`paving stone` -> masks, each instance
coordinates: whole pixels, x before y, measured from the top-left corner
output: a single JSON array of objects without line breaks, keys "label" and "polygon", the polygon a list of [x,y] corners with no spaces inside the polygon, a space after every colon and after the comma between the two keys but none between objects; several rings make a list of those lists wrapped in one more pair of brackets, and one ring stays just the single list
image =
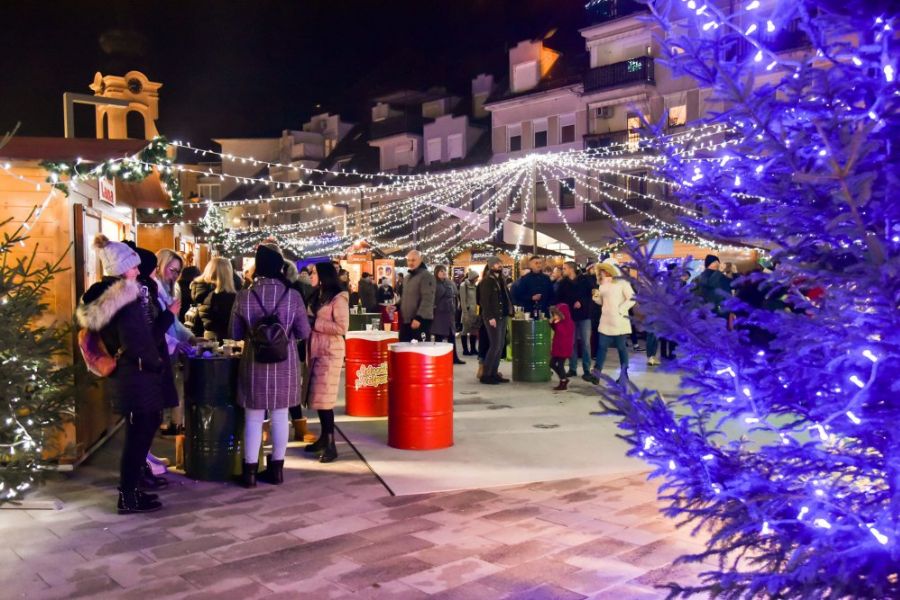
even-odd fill
[{"label": "paving stone", "polygon": [[[198,590],[185,580],[179,577],[168,576],[164,578],[157,578],[147,583],[128,589],[127,592],[122,592],[121,595],[127,595],[128,600],[156,600],[160,598],[165,598],[184,593],[194,593]],[[114,594],[118,595],[121,593],[115,592]]]},{"label": "paving stone", "polygon": [[626,583],[606,589],[590,597],[591,600],[662,600],[668,597],[667,591]]},{"label": "paving stone", "polygon": [[106,576],[101,576],[83,579],[67,584],[58,586],[54,586],[41,593],[41,600],[45,600],[85,598],[91,598],[98,595],[114,591],[121,589],[115,581]]},{"label": "paving stone", "polygon": [[187,555],[225,546],[235,542],[235,538],[229,535],[221,534],[216,534],[177,542],[175,543],[154,547],[147,551],[152,557],[158,560],[163,560]]},{"label": "paving stone", "polygon": [[80,554],[89,560],[94,558],[142,550],[158,546],[179,542],[180,538],[167,531],[159,531],[144,535],[126,538],[113,542],[106,542],[96,545],[92,543],[86,546],[75,548]]},{"label": "paving stone", "polygon": [[260,583],[247,577],[231,578],[205,585],[202,590],[178,594],[170,598],[180,600],[208,600],[213,597],[217,600],[251,600],[259,598],[269,598],[272,594],[272,590]]},{"label": "paving stone", "polygon": [[536,519],[526,520],[515,524],[503,527],[481,534],[485,538],[507,544],[515,544],[530,540],[541,535],[542,532],[553,528],[552,524]]},{"label": "paving stone", "polygon": [[360,564],[365,564],[407,554],[435,546],[434,544],[420,538],[409,535],[404,535],[399,537],[380,541],[358,548],[353,549],[343,553],[350,559]]},{"label": "paving stone", "polygon": [[361,536],[371,540],[382,540],[405,534],[409,534],[438,527],[438,524],[424,518],[413,518],[360,530],[357,533]]},{"label": "paving stone", "polygon": [[141,565],[134,564],[127,568],[119,568],[110,570],[107,574],[122,587],[127,589],[148,584],[156,580],[176,577],[194,571],[211,568],[220,564],[220,563],[206,554],[201,552],[158,562],[151,562]]},{"label": "paving stone", "polygon": [[426,593],[432,594],[454,588],[502,570],[499,566],[474,558],[467,558],[437,566],[404,578],[401,581]]},{"label": "paving stone", "polygon": [[588,559],[581,566],[588,567],[573,573],[569,573],[554,582],[558,585],[572,591],[587,595],[592,595],[605,589],[622,583],[644,574],[643,570],[623,562],[608,558],[604,559]]},{"label": "paving stone", "polygon": [[432,568],[429,564],[421,560],[407,556],[402,556],[378,562],[363,566],[342,576],[340,583],[354,591],[377,584],[382,584],[403,578],[408,576]]},{"label": "paving stone", "polygon": [[375,584],[371,586],[363,588],[344,596],[339,597],[342,599],[353,600],[421,600],[429,596],[421,591],[405,584],[399,581],[393,581],[383,584]]},{"label": "paving stone", "polygon": [[434,546],[410,554],[410,556],[417,558],[432,565],[437,566],[446,564],[473,556],[473,550],[453,545],[442,545],[440,546]]},{"label": "paving stone", "polygon": [[108,576],[115,580],[113,574],[121,570],[130,570],[151,563],[151,559],[139,552],[129,552],[98,557],[88,561],[83,560],[79,562],[67,555],[59,556],[55,562],[45,563],[38,567],[38,572],[45,581],[52,586],[62,585],[80,580]]},{"label": "paving stone", "polygon": [[431,499],[430,503],[446,510],[450,510],[475,504],[498,499],[500,495],[484,490],[470,490],[468,491],[460,492],[449,494],[443,497],[439,496]]},{"label": "paving stone", "polygon": [[527,562],[561,549],[558,545],[539,540],[530,540],[511,545],[505,545],[479,555],[481,559],[490,563],[506,566],[511,566]]},{"label": "paving stone", "polygon": [[0,581],[4,581],[4,588],[3,593],[9,598],[20,598],[25,599],[38,598],[42,598],[50,586],[36,573],[22,569],[12,574],[6,574],[0,568]]},{"label": "paving stone", "polygon": [[542,512],[540,508],[536,506],[524,506],[522,507],[507,509],[485,515],[483,518],[492,521],[500,523],[514,523],[537,516]]},{"label": "paving stone", "polygon": [[290,533],[296,537],[311,541],[329,538],[337,535],[353,533],[372,528],[375,523],[361,516],[355,517],[347,517],[329,522],[323,522],[313,525],[309,525],[291,530]]},{"label": "paving stone", "polygon": [[205,553],[222,563],[230,562],[261,554],[265,554],[304,543],[304,541],[287,533],[278,533],[249,540],[207,549]]},{"label": "paving stone", "polygon": [[646,567],[651,569],[663,566],[674,561],[680,556],[691,551],[670,538],[666,538],[661,540],[641,546],[621,555],[619,559],[637,566]]},{"label": "paving stone", "polygon": [[270,571],[262,571],[255,578],[268,587],[276,591],[287,591],[291,590],[304,591],[306,587],[328,581],[333,583],[340,582],[344,575],[359,568],[361,564],[339,556],[317,556],[302,564],[297,564]]},{"label": "paving stone", "polygon": [[552,584],[544,584],[535,588],[522,592],[512,594],[506,597],[506,600],[583,600],[586,596]]},{"label": "paving stone", "polygon": [[521,593],[539,586],[545,583],[556,581],[565,576],[578,570],[576,567],[551,559],[543,558],[536,561],[520,564],[476,581],[505,594]]},{"label": "paving stone", "polygon": [[663,586],[669,583],[675,583],[686,586],[697,585],[703,585],[700,576],[702,572],[711,570],[708,566],[700,564],[670,564],[647,572],[633,579],[631,583],[650,587]]},{"label": "paving stone", "polygon": [[496,589],[489,587],[478,581],[475,581],[435,594],[428,596],[432,600],[485,600],[499,597]]},{"label": "paving stone", "polygon": [[626,553],[641,548],[635,544],[630,543],[626,541],[608,537],[602,537],[587,543],[572,547],[561,552],[555,555],[555,558],[569,562],[569,559],[576,557],[604,558],[610,556]]}]

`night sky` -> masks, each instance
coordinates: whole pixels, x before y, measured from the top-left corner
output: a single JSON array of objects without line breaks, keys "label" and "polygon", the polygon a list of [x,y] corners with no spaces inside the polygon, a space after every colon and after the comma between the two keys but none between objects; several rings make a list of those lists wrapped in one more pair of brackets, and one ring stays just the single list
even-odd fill
[{"label": "night sky", "polygon": [[[177,2],[79,1],[4,1],[0,5],[0,52],[0,133],[21,120],[20,136],[63,136],[62,94],[66,91],[87,93],[95,71],[123,76],[130,69],[142,70],[151,80],[161,82],[159,131],[171,139],[184,139],[207,146],[211,137],[264,136],[299,127],[310,115],[326,110],[343,112],[353,121],[367,109],[367,98],[397,88],[442,85],[465,95],[470,78],[485,71],[501,80],[506,77],[506,48],[525,38],[540,38],[557,29],[547,44],[566,53],[584,51],[577,29],[585,25],[584,0],[460,0],[407,2],[402,0],[362,1],[182,1]],[[78,108],[77,136],[94,136],[90,107]]]}]

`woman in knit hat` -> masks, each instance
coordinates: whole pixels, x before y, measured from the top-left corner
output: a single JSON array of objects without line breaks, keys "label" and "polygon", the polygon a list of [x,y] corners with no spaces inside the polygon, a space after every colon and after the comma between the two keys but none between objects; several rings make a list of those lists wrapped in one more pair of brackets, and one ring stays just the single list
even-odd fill
[{"label": "woman in knit hat", "polygon": [[[307,340],[311,331],[305,305],[299,292],[287,286],[282,274],[284,260],[280,249],[276,244],[264,243],[256,249],[253,284],[238,293],[234,301],[231,323],[231,338],[237,340],[247,339],[239,368],[237,401],[245,410],[244,453],[242,482],[245,487],[256,487],[258,459],[262,438],[263,422],[267,409],[270,415],[273,451],[265,471],[259,474],[259,480],[277,485],[283,482],[283,467],[289,435],[289,408],[298,403],[299,367],[297,340]],[[287,339],[285,359],[278,362],[264,362],[256,354],[251,337],[260,321],[271,316],[276,317]]]},{"label": "woman in knit hat", "polygon": [[112,391],[126,422],[125,437],[121,460],[118,510],[120,514],[156,511],[162,506],[154,494],[146,494],[139,489],[146,460],[156,430],[160,423],[163,399],[166,395],[167,385],[164,375],[167,366],[165,332],[173,323],[180,308],[180,301],[175,301],[166,311],[153,301],[147,287],[138,282],[140,259],[136,251],[123,243],[111,241],[99,233],[93,243],[105,271],[102,281],[91,286],[82,298],[76,313],[78,324],[89,331],[98,332],[108,353],[116,359],[116,369],[109,377],[110,384],[106,389]]}]

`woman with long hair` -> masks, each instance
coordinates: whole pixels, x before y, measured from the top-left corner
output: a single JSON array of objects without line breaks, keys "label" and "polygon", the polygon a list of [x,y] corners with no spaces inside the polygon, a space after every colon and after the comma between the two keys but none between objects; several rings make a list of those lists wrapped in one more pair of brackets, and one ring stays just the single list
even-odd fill
[{"label": "woman with long hair", "polygon": [[466,364],[458,356],[456,345],[455,322],[455,314],[458,302],[458,297],[456,286],[449,280],[446,265],[436,265],[433,271],[436,281],[436,285],[434,305],[434,318],[430,330],[436,342],[448,342],[453,344],[453,364]]},{"label": "woman with long hair", "polygon": [[213,335],[220,341],[229,338],[229,326],[232,309],[236,295],[234,284],[233,269],[229,260],[221,257],[215,257],[207,264],[207,269],[210,273],[208,281],[213,287],[212,292],[208,294],[199,308],[199,316],[202,322],[205,336]]},{"label": "woman with long hair", "polygon": [[625,341],[632,329],[628,311],[635,305],[634,294],[630,284],[622,276],[617,267],[610,263],[605,262],[595,265],[595,272],[599,285],[593,292],[594,302],[602,308],[598,328],[599,336],[596,363],[597,372],[602,371],[609,347],[614,344],[617,349],[620,363],[619,383],[628,381],[628,369],[629,361]]},{"label": "woman with long hair", "polygon": [[338,458],[334,436],[334,409],[339,391],[340,377],[345,355],[345,336],[349,328],[349,295],[342,285],[336,267],[330,262],[315,263],[312,280],[315,290],[313,294],[310,310],[313,322],[308,351],[310,379],[309,390],[309,408],[317,410],[321,426],[320,439],[304,448],[308,452],[320,454],[320,462],[331,462]]}]

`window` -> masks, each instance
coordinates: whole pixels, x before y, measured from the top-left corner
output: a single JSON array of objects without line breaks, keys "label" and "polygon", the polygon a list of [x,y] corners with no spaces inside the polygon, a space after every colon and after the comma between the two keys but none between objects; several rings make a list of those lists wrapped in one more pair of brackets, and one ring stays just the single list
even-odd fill
[{"label": "window", "polygon": [[427,140],[426,151],[426,163],[429,164],[435,162],[439,162],[441,159],[441,138],[431,138]]},{"label": "window", "polygon": [[463,158],[463,145],[462,134],[453,134],[448,137],[448,160]]},{"label": "window", "polygon": [[534,136],[535,140],[534,143],[534,147],[537,148],[546,147],[548,142],[547,130],[541,131],[535,131]]},{"label": "window", "polygon": [[536,60],[515,65],[513,71],[513,91],[516,92],[527,90],[536,86],[538,82],[538,68]]},{"label": "window", "polygon": [[337,143],[336,139],[325,138],[324,143],[324,148],[325,156],[328,156],[334,149]]},{"label": "window", "polygon": [[198,195],[205,200],[209,200],[216,201],[220,200],[221,190],[221,185],[217,183],[213,184],[198,184]]},{"label": "window", "polygon": [[639,131],[642,125],[639,115],[635,113],[629,113],[627,116],[626,126],[627,132],[627,144],[628,150],[633,152],[637,150],[639,145],[640,137]]},{"label": "window", "polygon": [[575,182],[574,178],[568,178],[560,181],[559,206],[563,209],[575,208]]},{"label": "window", "polygon": [[571,113],[569,114],[560,115],[559,120],[560,131],[559,142],[561,144],[571,143],[575,141],[575,115]]},{"label": "window", "polygon": [[521,151],[522,147],[522,143],[521,134],[518,134],[509,136],[509,152]]},{"label": "window", "polygon": [[687,106],[684,104],[670,107],[668,113],[668,127],[670,128],[684,126],[687,121]]},{"label": "window", "polygon": [[548,208],[548,197],[549,193],[547,181],[536,181],[535,186],[535,190],[534,201],[536,210],[541,211],[546,211]]}]

